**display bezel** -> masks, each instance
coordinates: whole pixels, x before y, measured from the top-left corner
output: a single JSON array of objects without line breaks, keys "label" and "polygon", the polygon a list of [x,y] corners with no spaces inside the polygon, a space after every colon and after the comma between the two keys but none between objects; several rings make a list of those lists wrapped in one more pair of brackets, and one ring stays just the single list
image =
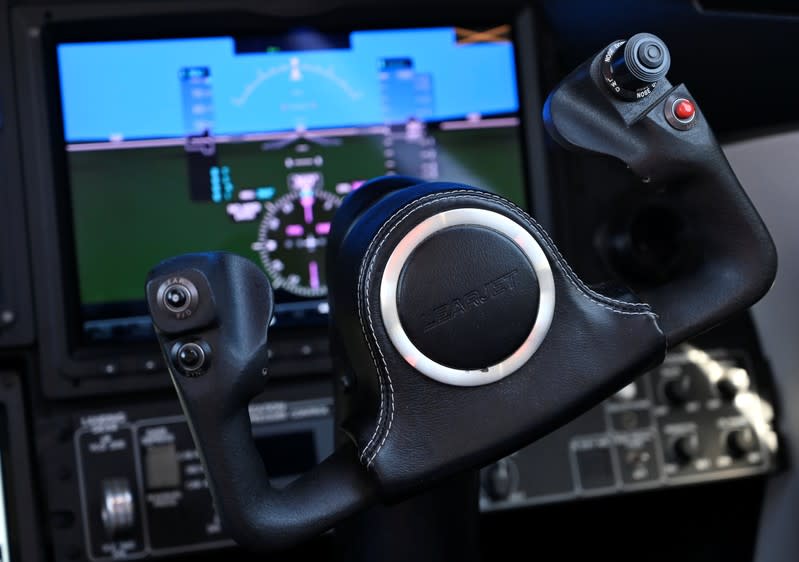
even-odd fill
[{"label": "display bezel", "polygon": [[[68,257],[65,261],[65,276],[71,289],[69,299],[70,318],[78,325],[72,329],[72,347],[103,347],[120,343],[137,343],[126,341],[97,342],[87,339],[84,326],[87,306],[81,302],[81,282],[77,266],[78,250],[75,235],[74,214],[70,173],[67,156],[57,53],[58,44],[149,39],[173,39],[224,36],[247,38],[269,35],[270,31],[260,28],[258,33],[238,27],[232,32],[215,26],[212,33],[205,31],[176,29],[172,32],[157,31],[147,26],[140,26],[136,34],[112,32],[110,26],[99,26],[98,32],[70,27],[63,30],[50,29],[47,34],[51,87],[51,111],[53,116],[55,169],[62,216],[60,230],[62,243],[61,254]],[[323,33],[348,33],[352,31],[370,30],[445,27],[469,25],[461,21],[444,25],[428,21],[423,24],[401,25],[394,23],[388,26],[375,22],[371,25],[333,25],[329,22],[315,26],[303,20],[303,26],[283,27],[273,26],[271,33],[291,31],[298,28],[312,28]],[[511,40],[514,50],[514,60],[518,77],[518,52],[515,29],[511,21],[496,21],[494,17],[489,25],[481,24],[478,28],[488,28],[505,24],[511,25]],[[525,188],[525,206],[529,207],[529,181],[527,159],[523,158],[520,174]],[[143,298],[140,311],[138,302],[107,304],[133,307],[131,317],[146,314]],[[520,102],[518,134],[521,154],[526,151],[524,144],[524,124]],[[325,299],[297,299],[285,294],[281,303],[318,301],[323,303]],[[318,325],[325,325],[324,317],[309,316],[303,323]],[[517,78],[517,97],[521,103],[522,91]]]}]

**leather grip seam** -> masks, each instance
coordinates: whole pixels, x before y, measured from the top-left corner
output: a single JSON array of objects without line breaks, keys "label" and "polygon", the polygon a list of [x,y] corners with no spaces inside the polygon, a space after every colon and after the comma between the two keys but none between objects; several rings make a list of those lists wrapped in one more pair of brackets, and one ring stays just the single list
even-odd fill
[{"label": "leather grip seam", "polygon": [[[380,395],[380,403],[377,422],[371,437],[362,450],[359,459],[369,468],[389,437],[393,422],[395,409],[393,384],[385,356],[377,339],[374,327],[369,296],[369,290],[376,261],[385,242],[399,225],[418,211],[432,204],[450,199],[489,199],[498,203],[534,230],[539,236],[558,264],[568,280],[583,296],[599,306],[621,315],[644,315],[650,318],[659,334],[665,337],[657,322],[657,316],[646,303],[630,303],[616,300],[593,291],[583,283],[570,267],[549,236],[532,218],[512,203],[496,195],[469,189],[455,189],[431,194],[408,203],[394,213],[381,227],[367,249],[360,271],[358,283],[358,310],[362,333],[367,343],[371,358],[378,376]],[[367,333],[363,308],[364,300],[366,307],[366,313],[371,339]],[[372,339],[380,357],[383,369],[379,365],[372,344]],[[417,206],[392,224],[395,219],[409,208]],[[390,229],[385,232],[390,224]]]}]

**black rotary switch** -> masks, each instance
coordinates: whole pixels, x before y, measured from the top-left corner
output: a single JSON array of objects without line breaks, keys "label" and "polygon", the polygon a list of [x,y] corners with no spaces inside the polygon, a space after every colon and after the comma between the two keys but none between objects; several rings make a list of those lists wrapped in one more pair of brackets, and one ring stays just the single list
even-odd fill
[{"label": "black rotary switch", "polygon": [[663,41],[654,35],[647,33],[638,33],[626,41],[617,41],[610,46],[604,55],[602,69],[603,75],[609,87],[617,96],[627,100],[637,100],[648,96],[654,89],[658,81],[665,77],[670,67],[670,55],[667,47]]},{"label": "black rotary switch", "polygon": [[679,437],[675,439],[672,445],[673,454],[676,460],[684,464],[688,463],[698,457],[701,452],[701,448],[698,436],[694,434],[690,434]]},{"label": "black rotary switch", "polygon": [[730,432],[727,436],[726,443],[729,454],[735,458],[740,458],[758,449],[758,442],[756,434],[751,427],[744,427]]}]

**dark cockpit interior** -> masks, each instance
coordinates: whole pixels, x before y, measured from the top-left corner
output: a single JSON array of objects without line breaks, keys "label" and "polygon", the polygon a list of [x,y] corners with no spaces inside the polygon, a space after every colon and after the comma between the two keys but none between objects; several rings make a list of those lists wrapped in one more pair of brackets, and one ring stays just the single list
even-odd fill
[{"label": "dark cockpit interior", "polygon": [[793,457],[799,444],[799,331],[797,227],[799,155],[799,8],[784,1],[718,0],[467,0],[172,0],[0,0],[0,562],[281,560],[412,561],[562,560],[778,562],[799,560],[799,478]]}]

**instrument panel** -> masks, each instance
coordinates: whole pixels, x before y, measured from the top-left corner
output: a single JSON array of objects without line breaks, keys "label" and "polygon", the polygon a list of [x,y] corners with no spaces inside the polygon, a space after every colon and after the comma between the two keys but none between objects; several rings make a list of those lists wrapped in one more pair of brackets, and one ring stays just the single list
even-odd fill
[{"label": "instrument panel", "polygon": [[[202,465],[187,424],[182,415],[136,418],[137,412],[104,412],[85,416],[74,436],[87,555],[93,560],[133,559],[145,556],[158,557],[194,550],[215,548],[234,545],[224,532],[214,509]],[[333,405],[330,396],[298,400],[280,400],[256,401],[250,408],[256,445],[262,453],[275,486],[285,485],[333,452]]]},{"label": "instrument panel", "polygon": [[759,391],[750,360],[744,350],[716,349],[705,350],[691,345],[686,345],[669,354],[664,364],[617,392],[613,397],[532,445],[483,470],[480,506],[485,512],[704,482],[709,482],[767,473],[775,467],[778,440],[773,427],[774,407]]}]

